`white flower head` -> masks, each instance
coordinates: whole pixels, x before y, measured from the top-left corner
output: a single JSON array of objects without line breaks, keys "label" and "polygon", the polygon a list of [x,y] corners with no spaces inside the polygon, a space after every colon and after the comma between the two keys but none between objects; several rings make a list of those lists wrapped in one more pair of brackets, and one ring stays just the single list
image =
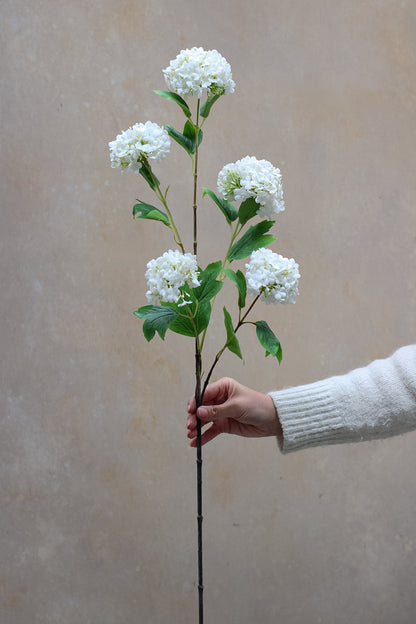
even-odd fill
[{"label": "white flower head", "polygon": [[270,249],[263,248],[255,251],[251,254],[250,261],[246,266],[247,270],[246,275],[248,292],[253,296],[262,295],[262,299],[267,304],[273,303],[294,304],[298,293],[298,283],[300,276],[298,264],[293,259],[289,259],[271,251]]},{"label": "white flower head", "polygon": [[232,79],[231,67],[224,57],[216,50],[205,51],[202,47],[194,47],[190,49],[182,50],[163,72],[168,88],[183,97],[196,96],[200,99],[206,91],[208,97],[215,95],[229,94],[234,92],[235,83]]},{"label": "white flower head", "polygon": [[126,130],[117,136],[115,140],[109,143],[111,163],[112,168],[119,168],[123,171],[139,172],[141,168],[144,159],[152,159],[159,163],[170,152],[170,138],[165,128],[160,126],[148,120],[145,124],[141,123],[136,124]]},{"label": "white flower head", "polygon": [[[150,261],[147,265],[147,270],[145,275],[148,285],[148,289],[146,296],[150,304],[156,305],[162,302],[169,302],[173,303],[182,298],[182,294],[180,290],[186,283],[192,288],[199,286],[197,261],[196,256],[189,253],[184,254],[177,250],[173,251],[169,250],[159,257]],[[180,302],[184,305],[184,300]]]},{"label": "white flower head", "polygon": [[224,166],[219,173],[217,183],[218,189],[225,199],[231,201],[243,201],[251,197],[259,204],[258,215],[267,218],[284,210],[282,179],[281,171],[266,160],[258,160],[254,157],[247,156],[242,159]]}]

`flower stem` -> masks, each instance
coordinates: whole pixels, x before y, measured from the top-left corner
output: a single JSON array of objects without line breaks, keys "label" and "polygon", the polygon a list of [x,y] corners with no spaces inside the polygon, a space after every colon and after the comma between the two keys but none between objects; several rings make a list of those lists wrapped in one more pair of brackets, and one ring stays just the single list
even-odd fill
[{"label": "flower stem", "polygon": [[196,123],[196,138],[195,153],[193,173],[194,179],[193,207],[193,252],[196,257],[197,253],[197,189],[198,167],[198,160],[199,126],[199,120],[200,100],[199,97],[197,102]]},{"label": "flower stem", "polygon": [[[202,524],[203,520],[202,509],[202,466],[201,421],[197,417],[197,455],[196,459],[197,467],[197,516],[198,538],[198,596],[199,618],[199,624],[203,624],[203,559],[202,536]],[[201,375],[202,365],[201,352],[198,346],[196,338],[195,345],[195,364],[196,380],[195,395],[197,408],[202,404],[203,396],[201,392]]]},{"label": "flower stem", "polygon": [[180,236],[177,228],[174,221],[173,216],[167,204],[166,198],[163,195],[158,186],[156,186],[155,192],[157,196],[163,205],[168,215],[170,222],[170,226],[172,230],[174,235],[174,239],[180,248],[183,254],[185,254],[185,249]]},{"label": "flower stem", "polygon": [[[202,524],[203,520],[202,509],[202,466],[201,421],[197,417],[197,455],[196,459],[197,467],[197,516],[198,538],[198,594],[199,624],[203,624],[204,615],[203,614],[203,560],[202,537]],[[193,252],[196,257],[198,248],[197,241],[197,192],[198,170],[199,117],[200,105],[199,97],[197,102],[196,123],[196,138],[195,157],[193,160],[193,175],[194,179],[193,202]],[[201,351],[202,347],[199,342],[198,336],[195,337],[195,373],[196,379],[195,394],[197,409],[202,403],[203,395],[201,391],[202,359]]]}]

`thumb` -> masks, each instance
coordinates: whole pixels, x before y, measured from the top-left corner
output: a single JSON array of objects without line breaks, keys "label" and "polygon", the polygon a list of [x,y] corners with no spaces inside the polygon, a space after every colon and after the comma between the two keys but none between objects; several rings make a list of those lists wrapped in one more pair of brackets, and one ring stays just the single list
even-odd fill
[{"label": "thumb", "polygon": [[197,416],[201,421],[202,423],[206,423],[217,420],[221,418],[226,418],[229,411],[227,403],[222,404],[210,406],[200,406],[197,411]]}]

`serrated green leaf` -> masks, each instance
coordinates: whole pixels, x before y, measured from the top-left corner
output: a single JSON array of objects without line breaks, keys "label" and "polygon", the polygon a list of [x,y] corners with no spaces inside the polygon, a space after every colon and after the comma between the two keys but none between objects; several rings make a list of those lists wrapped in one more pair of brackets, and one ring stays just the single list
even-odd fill
[{"label": "serrated green leaf", "polygon": [[203,196],[208,195],[213,200],[223,213],[226,218],[228,223],[233,222],[238,216],[238,212],[236,208],[232,204],[226,200],[217,196],[214,192],[207,188],[203,188]]},{"label": "serrated green leaf", "polygon": [[154,337],[156,330],[162,339],[164,339],[166,332],[170,325],[176,318],[179,314],[173,308],[164,306],[147,305],[140,308],[133,313],[138,317],[145,320],[143,327],[143,332],[146,339],[149,341]]},{"label": "serrated green leaf", "polygon": [[[179,334],[191,337],[198,335],[208,326],[211,314],[211,306],[209,300],[205,300],[201,303],[196,302],[194,298],[193,289],[187,289],[183,288],[182,290],[187,290],[186,296],[189,292],[189,299],[192,301],[187,308],[177,306],[177,304],[168,304],[179,313],[177,317],[169,327],[170,330]],[[185,316],[184,310],[189,311],[194,317],[193,321]]]},{"label": "serrated green leaf", "polygon": [[265,321],[258,321],[255,323],[256,327],[256,333],[259,341],[261,345],[265,348],[266,352],[266,357],[270,354],[278,359],[280,365],[282,358],[282,348],[280,342],[275,335],[268,325]]},{"label": "serrated green leaf", "polygon": [[150,165],[147,161],[143,161],[139,172],[153,190],[156,190],[157,187],[161,185],[159,181],[153,172]]},{"label": "serrated green leaf", "polygon": [[219,98],[222,94],[221,92],[220,94],[214,95],[207,99],[202,105],[200,111],[201,116],[205,118],[207,118],[210,112],[212,106]]},{"label": "serrated green leaf", "polygon": [[191,112],[186,102],[182,97],[175,93],[170,91],[165,91],[155,90],[154,92],[160,96],[173,101],[177,103],[181,108],[187,117],[191,117]]},{"label": "serrated green leaf", "polygon": [[254,251],[266,246],[277,239],[271,235],[264,234],[274,225],[274,221],[265,220],[255,225],[250,227],[248,231],[232,246],[228,256],[229,261],[246,258],[248,256]]},{"label": "serrated green leaf", "polygon": [[191,155],[195,153],[195,141],[193,141],[189,138],[184,135],[171,126],[166,124],[166,128],[169,135]]},{"label": "serrated green leaf", "polygon": [[255,216],[260,207],[260,205],[256,202],[254,198],[249,198],[241,203],[238,213],[239,220],[242,225],[246,224],[249,220]]},{"label": "serrated green leaf", "polygon": [[238,290],[239,296],[238,301],[238,305],[240,309],[245,307],[245,302],[247,291],[247,286],[245,277],[243,273],[239,270],[236,272],[230,269],[225,269],[224,271],[227,277],[236,284]]},{"label": "serrated green leaf", "polygon": [[223,309],[224,315],[224,322],[226,330],[227,336],[227,341],[226,345],[228,349],[242,359],[243,359],[239,343],[234,331],[231,317],[228,311],[224,305]]},{"label": "serrated green leaf", "polygon": [[194,325],[190,319],[183,316],[179,316],[172,322],[170,326],[170,330],[176,333],[190,337],[195,337],[196,334]]},{"label": "serrated green leaf", "polygon": [[160,221],[169,227],[170,221],[168,215],[161,211],[157,208],[153,206],[140,201],[140,203],[133,205],[133,217],[138,218],[154,220]]}]

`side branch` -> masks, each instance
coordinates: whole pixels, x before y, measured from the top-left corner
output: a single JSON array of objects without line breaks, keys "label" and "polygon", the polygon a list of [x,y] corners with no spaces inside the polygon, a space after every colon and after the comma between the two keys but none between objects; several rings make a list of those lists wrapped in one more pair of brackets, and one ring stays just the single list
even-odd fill
[{"label": "side branch", "polygon": [[[213,363],[208,373],[204,383],[201,395],[201,401],[200,405],[202,404],[203,396],[204,398],[205,391],[208,385],[213,372],[222,354],[227,347],[227,342],[222,348],[216,355]],[[235,334],[241,326],[246,323],[245,319],[251,311],[258,300],[262,294],[258,294],[243,316],[238,322],[234,330]],[[197,421],[198,424],[198,418]]]}]

